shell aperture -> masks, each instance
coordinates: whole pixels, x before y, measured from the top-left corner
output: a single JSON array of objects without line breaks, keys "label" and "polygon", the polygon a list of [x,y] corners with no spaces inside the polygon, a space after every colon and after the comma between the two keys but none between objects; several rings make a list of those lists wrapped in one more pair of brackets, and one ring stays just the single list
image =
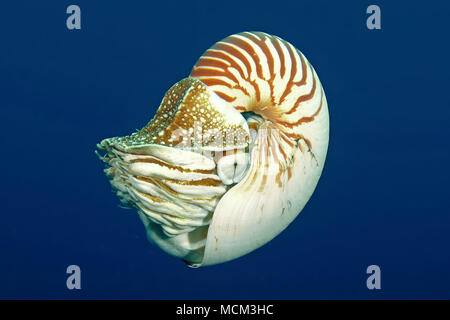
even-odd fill
[{"label": "shell aperture", "polygon": [[271,240],[289,225],[303,208],[313,193],[322,171],[327,151],[329,126],[327,102],[323,89],[315,71],[300,51],[284,40],[261,32],[245,32],[230,36],[217,43],[203,54],[194,67],[189,77],[178,82],[166,93],[155,116],[143,129],[128,136],[105,139],[97,146],[107,152],[101,159],[107,163],[106,174],[122,203],[136,210],[145,226],[149,240],[171,255],[183,260],[193,267],[217,264],[237,258],[256,249]]}]

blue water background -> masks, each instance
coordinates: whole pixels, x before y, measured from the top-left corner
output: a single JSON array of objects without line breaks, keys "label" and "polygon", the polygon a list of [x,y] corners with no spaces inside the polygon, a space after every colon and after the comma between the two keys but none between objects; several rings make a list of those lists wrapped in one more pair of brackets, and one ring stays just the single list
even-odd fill
[{"label": "blue water background", "polygon": [[[365,299],[450,298],[449,125],[450,112],[449,89],[448,3],[441,1],[248,1],[76,1],[10,1],[3,3],[0,15],[0,95],[1,151],[0,298],[115,299],[329,299]],[[231,34],[248,30],[257,30],[280,36],[298,47],[314,66],[325,89],[329,105],[331,126],[329,151],[323,175],[312,198],[299,216],[282,234],[262,248],[236,261],[207,268],[191,269],[147,243],[143,226],[134,212],[122,209],[102,171],[104,167],[94,153],[96,143],[107,137],[127,134],[145,125],[154,114],[166,90],[173,84],[186,76],[202,52],[215,42]],[[82,13],[82,30],[70,31],[65,27],[66,7],[71,4],[80,5]],[[378,3],[382,12],[382,29],[373,31],[366,29],[366,7]],[[78,264],[82,271],[82,290],[66,289],[66,266]],[[366,285],[366,267],[373,264],[381,266],[381,290],[367,290]]]}]

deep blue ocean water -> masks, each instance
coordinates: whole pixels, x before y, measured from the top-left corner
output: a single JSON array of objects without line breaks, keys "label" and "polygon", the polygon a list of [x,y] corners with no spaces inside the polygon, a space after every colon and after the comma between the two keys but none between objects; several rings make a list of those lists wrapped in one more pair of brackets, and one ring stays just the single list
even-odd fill
[{"label": "deep blue ocean water", "polygon": [[[0,298],[115,299],[349,299],[409,299],[450,298],[449,123],[450,116],[449,81],[448,11],[450,6],[443,1],[271,1],[231,2],[199,1],[74,1],[10,1],[2,3],[0,17],[0,93],[1,149]],[[107,137],[127,134],[145,125],[154,114],[166,90],[177,81],[187,76],[199,56],[215,42],[231,34],[249,30],[262,31],[282,37],[300,49],[316,69],[327,95],[331,126],[329,150],[324,172],[313,196],[298,218],[281,234],[262,248],[233,262],[205,268],[191,269],[147,242],[143,225],[133,211],[122,209],[103,172],[104,165],[94,153],[96,143]],[[82,290],[66,289],[66,267],[72,264],[80,265],[82,274]],[[66,9],[72,3],[81,7],[81,30],[67,30]],[[381,290],[368,290],[366,268],[373,263],[381,267]],[[368,30],[366,9],[372,3],[381,7],[381,30]]]}]

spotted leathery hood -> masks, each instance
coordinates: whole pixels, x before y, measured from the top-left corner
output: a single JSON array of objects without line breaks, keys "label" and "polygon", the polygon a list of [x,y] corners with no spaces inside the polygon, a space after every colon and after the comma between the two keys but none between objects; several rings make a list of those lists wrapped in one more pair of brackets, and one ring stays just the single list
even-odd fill
[{"label": "spotted leathery hood", "polygon": [[247,123],[238,111],[228,108],[221,99],[202,82],[194,78],[186,78],[175,84],[165,95],[155,116],[143,129],[128,136],[117,138],[116,143],[126,146],[136,146],[148,144],[157,144],[172,147],[186,148],[219,151],[245,148],[249,142],[249,131]]}]

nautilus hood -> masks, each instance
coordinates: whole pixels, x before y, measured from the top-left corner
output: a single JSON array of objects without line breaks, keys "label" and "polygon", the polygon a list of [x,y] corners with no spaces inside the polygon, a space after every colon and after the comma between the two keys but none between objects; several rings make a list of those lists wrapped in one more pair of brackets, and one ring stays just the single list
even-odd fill
[{"label": "nautilus hood", "polygon": [[314,190],[321,174],[327,152],[329,128],[327,101],[323,89],[315,71],[300,51],[284,40],[261,32],[245,32],[227,37],[206,51],[194,67],[189,77],[178,82],[166,93],[155,116],[143,129],[128,136],[105,139],[97,146],[106,152],[101,158],[107,165],[105,172],[122,203],[136,210],[145,226],[149,240],[169,254],[181,259],[193,267],[217,264],[240,257],[267,243],[288,226],[304,207]]}]

